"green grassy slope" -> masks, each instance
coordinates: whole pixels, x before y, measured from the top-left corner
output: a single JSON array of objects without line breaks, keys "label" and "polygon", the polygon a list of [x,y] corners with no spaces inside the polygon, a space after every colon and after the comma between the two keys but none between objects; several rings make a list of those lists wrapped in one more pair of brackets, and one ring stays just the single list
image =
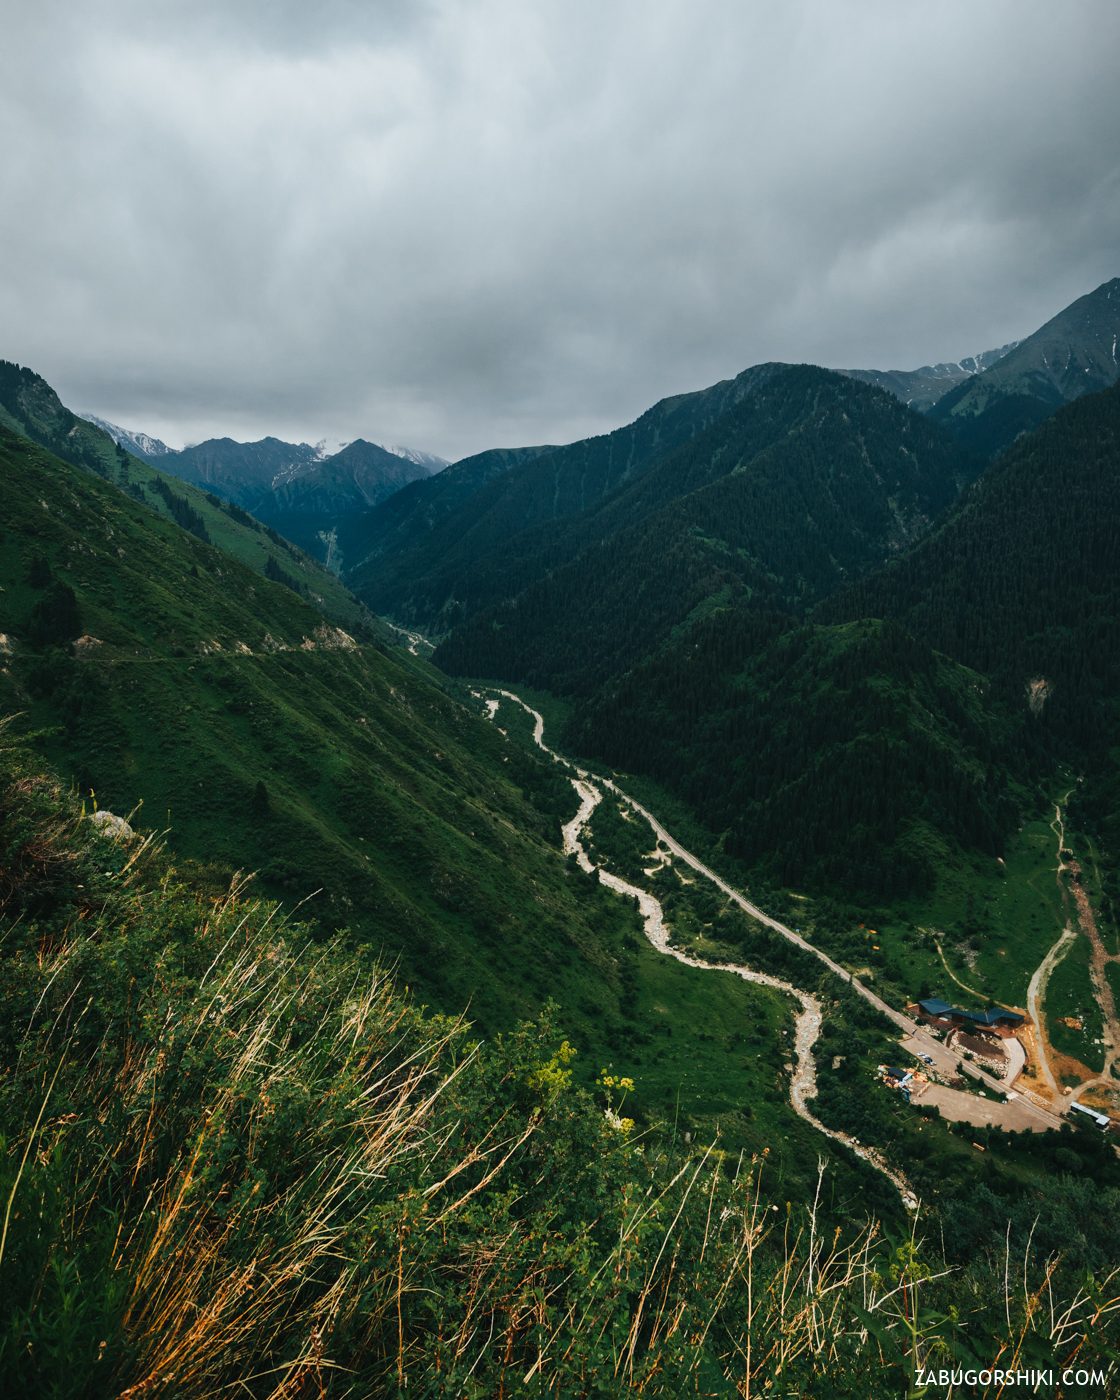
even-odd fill
[{"label": "green grassy slope", "polygon": [[292,544],[236,506],[147,463],[118,447],[107,433],[64,407],[51,387],[32,371],[0,360],[0,425],[37,443],[60,458],[115,485],[165,519],[174,520],[256,572],[287,581],[338,625],[384,636],[383,628],[337,579]]},{"label": "green grassy slope", "polygon": [[[364,951],[337,940],[308,947],[309,931],[245,893],[215,899],[158,851],[99,835],[52,779],[0,738],[0,1195],[6,1203],[0,1247],[0,1355],[7,1394],[73,1400],[98,1395],[346,1397],[642,1394],[652,1400],[740,1391],[888,1400],[909,1388],[913,1356],[997,1363],[1013,1347],[1032,1362],[1053,1352],[1050,1307],[1063,1316],[1062,1349],[1080,1364],[1114,1368],[1117,1309],[1101,1278],[1116,1256],[1117,1164],[1097,1134],[1014,1147],[989,1137],[983,1157],[962,1137],[931,1161],[937,1126],[908,1114],[913,1154],[924,1171],[957,1185],[958,1216],[900,1240],[869,1199],[833,1202],[828,1173],[816,1200],[769,1155],[740,1158],[709,1152],[707,1142],[638,1134],[605,1116],[620,1090],[579,1088],[559,1029],[547,1019],[481,1045],[461,1022],[422,1014]],[[853,1036],[828,1043],[846,1061],[861,1048]],[[880,1093],[888,1119],[902,1104]]]},{"label": "green grassy slope", "polygon": [[[68,466],[22,438],[0,432],[0,470],[6,506],[0,550],[0,702],[42,733],[38,744],[86,796],[123,815],[141,801],[140,823],[169,830],[171,845],[218,887],[233,867],[259,871],[264,890],[296,903],[319,930],[348,927],[354,940],[375,950],[422,999],[494,1031],[557,1001],[566,1031],[581,1050],[580,1073],[591,1077],[608,1062],[621,1074],[635,1071],[635,1046],[651,1046],[650,1005],[669,1026],[641,1059],[664,1062],[636,1098],[639,1116],[670,1118],[678,1112],[679,1065],[700,1073],[704,1091],[680,1098],[679,1113],[706,1121],[728,1115],[765,1080],[774,1112],[737,1139],[759,1147],[789,1111],[781,1107],[781,1047],[774,1041],[729,1076],[727,1056],[740,1024],[757,1020],[761,996],[752,988],[732,984],[715,995],[710,1026],[699,1009],[708,992],[688,971],[670,966],[644,943],[634,911],[562,862],[558,828],[576,806],[570,786],[547,766],[508,743],[479,714],[447,696],[431,669],[400,651],[352,644],[291,590],[264,580],[94,476]],[[792,1128],[788,1169],[797,1178],[812,1155],[807,1132]]]}]

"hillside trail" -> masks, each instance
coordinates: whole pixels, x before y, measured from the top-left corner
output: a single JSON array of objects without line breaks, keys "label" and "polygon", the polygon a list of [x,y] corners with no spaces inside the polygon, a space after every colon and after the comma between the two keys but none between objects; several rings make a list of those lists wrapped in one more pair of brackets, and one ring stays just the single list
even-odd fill
[{"label": "hillside trail", "polygon": [[978,990],[964,983],[952,970],[945,956],[941,942],[934,933],[933,941],[944,969],[949,979],[960,988],[971,995],[983,999],[984,994]]},{"label": "hillside trail", "polygon": [[[819,1037],[823,1020],[820,1002],[814,995],[777,977],[736,963],[713,963],[673,947],[661,902],[649,892],[628,882],[592,861],[580,838],[603,796],[603,788],[608,788],[634,811],[645,817],[660,840],[670,839],[664,829],[654,823],[646,811],[618,790],[614,784],[575,767],[576,776],[570,779],[580,802],[575,816],[561,828],[564,855],[575,857],[580,868],[587,873],[598,872],[599,882],[616,893],[636,900],[648,940],[657,951],[686,966],[705,971],[729,973],[755,985],[764,986],[792,997],[799,1005],[794,1034],[795,1066],[790,1082],[790,1101],[794,1112],[818,1132],[839,1143],[884,1175],[894,1186],[907,1210],[917,1210],[918,1200],[907,1179],[876,1149],[865,1145],[843,1131],[828,1127],[813,1114],[807,1103],[816,1097],[817,1089],[813,1047]],[[565,768],[575,768],[543,742],[544,718],[510,691],[498,692],[524,709],[534,718],[534,740],[543,751]],[[495,714],[486,700],[489,718]]]}]

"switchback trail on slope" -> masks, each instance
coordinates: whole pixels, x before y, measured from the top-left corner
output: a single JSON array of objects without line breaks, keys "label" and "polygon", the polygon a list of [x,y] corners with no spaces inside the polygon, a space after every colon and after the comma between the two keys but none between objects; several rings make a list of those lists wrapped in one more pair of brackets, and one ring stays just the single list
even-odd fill
[{"label": "switchback trail on slope", "polygon": [[[580,801],[576,815],[561,828],[564,854],[575,856],[581,869],[588,873],[598,870],[600,882],[615,893],[636,899],[648,940],[660,952],[685,965],[699,970],[729,973],[755,985],[766,986],[794,998],[801,1006],[795,1022],[795,1068],[790,1080],[790,1101],[794,1111],[817,1131],[843,1145],[889,1179],[909,1211],[917,1208],[917,1198],[908,1181],[878,1150],[858,1142],[848,1134],[825,1125],[811,1111],[807,1102],[816,1097],[816,1067],[812,1052],[822,1026],[822,1008],[816,996],[781,979],[739,964],[709,962],[672,946],[662,906],[653,895],[593,863],[580,839],[606,787],[649,823],[656,836],[680,858],[717,885],[756,918],[772,923],[676,842],[645,808],[620,791],[612,781],[590,774],[548,748],[543,739],[544,718],[512,692],[500,689],[497,693],[522,707],[534,720],[534,740],[539,748],[557,763],[577,775],[570,779]],[[494,718],[497,707],[491,699],[486,701],[489,718]]]}]

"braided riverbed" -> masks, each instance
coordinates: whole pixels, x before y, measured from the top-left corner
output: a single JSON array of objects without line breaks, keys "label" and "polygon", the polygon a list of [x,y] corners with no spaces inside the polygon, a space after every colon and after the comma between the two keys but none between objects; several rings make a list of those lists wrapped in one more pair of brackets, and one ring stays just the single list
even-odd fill
[{"label": "braided riverbed", "polygon": [[[587,874],[597,870],[600,882],[614,892],[637,901],[648,941],[660,952],[691,968],[737,976],[746,981],[779,991],[795,1000],[799,1007],[795,1023],[795,1065],[790,1081],[790,1100],[793,1110],[814,1129],[842,1145],[887,1177],[898,1191],[907,1210],[917,1209],[917,1198],[905,1177],[875,1148],[866,1146],[842,1131],[828,1127],[813,1114],[807,1103],[816,1097],[816,1064],[812,1053],[822,1025],[822,1010],[818,997],[779,978],[736,963],[712,963],[673,947],[662,905],[656,897],[592,861],[581,838],[606,788],[632,813],[647,821],[656,840],[667,846],[672,853],[711,882],[748,913],[823,959],[824,955],[749,902],[676,841],[646,809],[622,792],[613,781],[593,774],[573,764],[544,744],[544,717],[512,691],[499,690],[487,698],[475,692],[485,702],[489,718],[495,719],[501,702],[495,695],[519,706],[533,718],[535,745],[568,772],[579,801],[578,811],[561,829],[564,855],[573,856]],[[826,958],[830,967],[850,982],[850,975]]]}]

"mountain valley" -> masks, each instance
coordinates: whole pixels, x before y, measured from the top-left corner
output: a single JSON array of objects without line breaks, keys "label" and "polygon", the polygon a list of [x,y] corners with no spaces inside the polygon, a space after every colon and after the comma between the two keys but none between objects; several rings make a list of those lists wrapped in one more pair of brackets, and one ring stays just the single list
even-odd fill
[{"label": "mountain valley", "polygon": [[[273,438],[184,449],[72,414],[32,370],[0,364],[0,910],[6,918],[4,1140],[52,1147],[4,1159],[13,1234],[0,1263],[15,1318],[0,1344],[22,1381],[107,1349],[121,1389],[198,1359],[192,1396],[262,1363],[300,1377],[307,1315],[370,1393],[407,1393],[406,1367],[436,1394],[490,1394],[545,1365],[545,1330],[568,1348],[541,1394],[621,1392],[579,1388],[602,1337],[658,1299],[690,1322],[687,1344],[656,1322],[626,1345],[649,1394],[673,1396],[706,1368],[721,1395],[727,1354],[708,1349],[706,1324],[738,1337],[712,1266],[741,1290],[750,1260],[777,1333],[783,1288],[820,1300],[805,1270],[835,1270],[840,1307],[876,1324],[798,1349],[779,1374],[815,1395],[841,1356],[855,1395],[903,1393],[908,1319],[867,1288],[882,1269],[928,1290],[930,1346],[1001,1356],[1013,1331],[1045,1350],[1035,1292],[1043,1276],[1083,1306],[1120,1255],[1116,1013],[1120,826],[1120,384],[1105,352],[1120,300],[1112,281],[1022,341],[957,365],[886,374],[766,362],[702,391],[667,398],[613,433],[562,446],[491,449],[450,465],[357,440],[329,455]],[[976,1034],[956,998],[1019,1024],[1020,1063]],[[477,1388],[464,1360],[477,1323],[501,1332],[509,1354],[479,1353]],[[1115,1305],[1075,1335],[1086,1356],[1107,1356]],[[43,1297],[71,1321],[20,1351]],[[1030,1287],[984,1292],[1013,1248]],[[155,1257],[172,1259],[182,1300],[161,1299]],[[294,1261],[290,1276],[266,1256],[271,1230]],[[476,1284],[487,1296],[485,1325],[466,1302]]]}]

